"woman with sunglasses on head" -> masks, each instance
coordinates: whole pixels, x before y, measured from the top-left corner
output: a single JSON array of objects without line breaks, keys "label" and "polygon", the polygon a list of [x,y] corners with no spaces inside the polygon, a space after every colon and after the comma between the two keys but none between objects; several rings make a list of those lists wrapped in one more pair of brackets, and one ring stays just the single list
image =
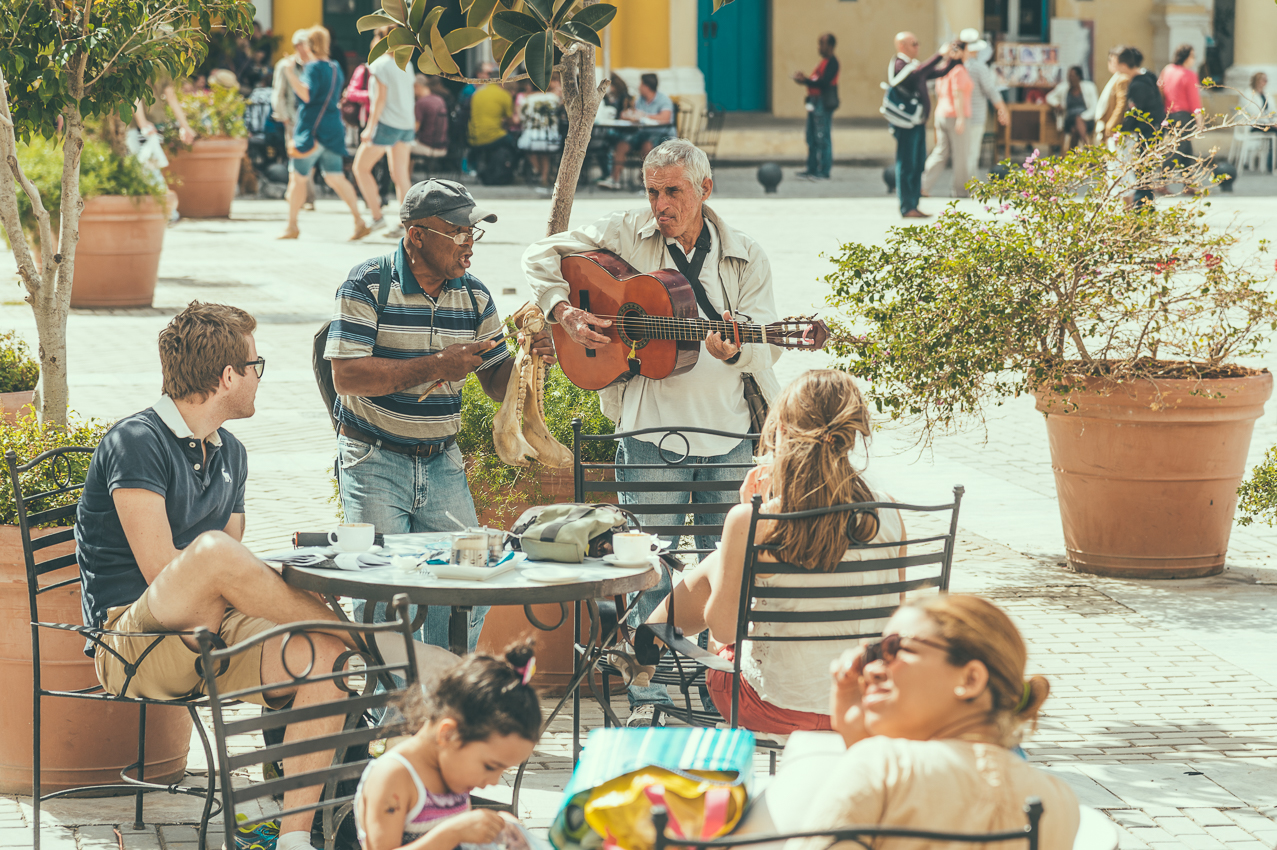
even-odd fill
[{"label": "woman with sunglasses on head", "polygon": [[[1041,850],[1067,850],[1073,846],[1079,822],[1077,797],[1064,781],[1034,767],[1010,750],[1019,743],[1025,725],[1034,725],[1051,688],[1043,676],[1025,676],[1026,646],[1007,613],[982,598],[964,595],[944,595],[904,604],[888,621],[880,641],[847,653],[833,667],[832,722],[849,748],[831,772],[824,772],[809,809],[801,813],[803,830],[854,824],[870,824],[962,833],[992,832],[1025,826],[1024,801],[1032,795],[1043,801]],[[826,850],[827,839],[791,842],[787,850]],[[900,850],[922,845],[901,839],[874,845],[881,850]]]},{"label": "woman with sunglasses on head", "polygon": [[[751,472],[741,490],[742,502],[762,494],[764,513],[801,511],[849,503],[891,501],[889,496],[871,489],[849,457],[859,443],[867,443],[870,432],[868,410],[850,375],[834,370],[810,370],[790,384],[772,406],[762,432],[762,450],[773,458]],[[738,718],[742,727],[761,733],[786,734],[798,730],[830,730],[826,672],[844,650],[855,647],[856,640],[820,639],[803,641],[747,641],[740,647],[742,676]],[[756,533],[757,542],[779,544],[780,560],[807,568],[813,575],[775,574],[757,576],[758,586],[833,585],[872,585],[903,579],[902,571],[890,570],[830,574],[840,562],[904,556],[904,547],[861,548],[865,545],[905,540],[903,522],[896,509],[853,514],[839,513],[788,522],[760,521]],[[752,506],[745,504],[732,508],[725,520],[721,548],[685,574],[673,593],[674,622],[689,638],[707,629],[726,659],[734,658],[741,586]],[[881,632],[885,619],[828,623],[755,623],[752,634],[812,637]],[[781,611],[839,610],[856,603],[865,608],[893,608],[903,601],[899,593],[854,598],[756,599],[753,606]],[[732,676],[709,669],[705,684],[718,711],[727,717],[731,710]],[[668,600],[650,616],[648,623],[668,622]],[[635,640],[641,646],[644,635],[640,631]]]}]

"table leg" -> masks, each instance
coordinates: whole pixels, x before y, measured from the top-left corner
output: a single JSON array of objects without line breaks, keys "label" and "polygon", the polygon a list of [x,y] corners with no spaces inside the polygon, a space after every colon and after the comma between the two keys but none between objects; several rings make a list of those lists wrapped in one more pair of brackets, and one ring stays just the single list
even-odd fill
[{"label": "table leg", "polygon": [[472,608],[468,606],[453,606],[450,611],[448,627],[448,634],[449,650],[459,656],[464,656],[469,653],[468,624]]}]

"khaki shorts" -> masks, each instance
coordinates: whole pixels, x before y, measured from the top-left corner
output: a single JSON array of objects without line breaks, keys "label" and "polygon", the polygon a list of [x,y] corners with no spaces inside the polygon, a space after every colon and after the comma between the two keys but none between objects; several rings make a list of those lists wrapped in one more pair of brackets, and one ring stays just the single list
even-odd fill
[{"label": "khaki shorts", "polygon": [[[127,696],[166,700],[177,700],[206,694],[205,683],[195,665],[200,653],[189,648],[177,635],[161,639],[138,665],[136,674],[129,683]],[[233,657],[225,671],[217,679],[219,692],[224,693],[262,686],[261,665],[263,645],[259,644]],[[149,610],[148,592],[131,605],[108,608],[103,629],[132,632],[161,632],[170,631],[156,620]],[[228,608],[219,629],[219,635],[229,647],[278,625],[265,619],[249,617],[234,609]],[[98,679],[109,693],[120,695],[126,676],[123,662],[99,645],[94,659]],[[130,638],[106,635],[101,640],[133,665],[155,638]],[[259,693],[243,697],[245,701],[280,709],[291,700],[291,694],[273,699]]]}]

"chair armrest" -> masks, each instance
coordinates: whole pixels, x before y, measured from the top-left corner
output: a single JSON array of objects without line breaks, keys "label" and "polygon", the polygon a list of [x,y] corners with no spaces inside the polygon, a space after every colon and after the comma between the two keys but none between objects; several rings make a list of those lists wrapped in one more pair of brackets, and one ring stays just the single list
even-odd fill
[{"label": "chair armrest", "polygon": [[88,626],[57,623],[35,622],[36,627],[75,632],[90,637],[108,636],[131,637],[165,637],[173,635],[193,635],[192,631],[139,632],[132,632],[102,629]]},{"label": "chair armrest", "polygon": [[734,670],[733,664],[720,656],[705,649],[680,634],[668,623],[650,623],[646,626],[655,634],[657,638],[674,652],[685,657],[706,668],[731,674]]}]

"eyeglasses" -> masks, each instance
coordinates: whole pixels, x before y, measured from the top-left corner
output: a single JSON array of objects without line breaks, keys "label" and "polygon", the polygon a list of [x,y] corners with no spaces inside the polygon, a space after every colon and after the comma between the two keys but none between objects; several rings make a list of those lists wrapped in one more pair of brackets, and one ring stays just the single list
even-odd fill
[{"label": "eyeglasses", "polygon": [[873,661],[882,660],[886,665],[893,662],[901,648],[902,640],[908,640],[947,651],[951,649],[950,645],[916,637],[891,634],[884,637],[878,641],[864,646],[863,664],[866,665]]},{"label": "eyeglasses", "polygon": [[265,358],[259,356],[256,360],[247,362],[240,364],[240,368],[249,367],[253,367],[256,375],[259,379],[263,376],[265,367]]},{"label": "eyeglasses", "polygon": [[463,245],[468,241],[475,242],[480,241],[486,231],[476,227],[472,228],[453,234],[444,233],[421,225],[414,225],[426,231],[440,235],[448,239],[458,246]]}]

